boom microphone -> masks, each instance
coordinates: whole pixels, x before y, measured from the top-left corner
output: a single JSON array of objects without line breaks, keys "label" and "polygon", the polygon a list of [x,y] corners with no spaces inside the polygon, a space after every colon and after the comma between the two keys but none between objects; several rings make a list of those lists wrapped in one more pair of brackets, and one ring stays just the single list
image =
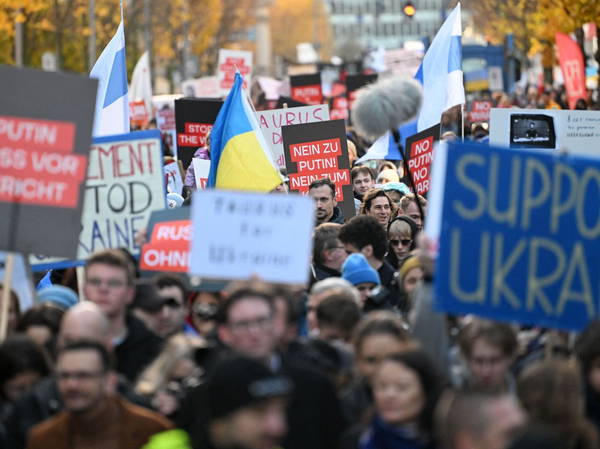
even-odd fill
[{"label": "boom microphone", "polygon": [[396,129],[401,124],[408,121],[416,115],[420,109],[422,97],[420,84],[414,80],[394,77],[379,81],[358,90],[356,99],[352,107],[352,120],[358,133],[365,138],[375,140],[387,132]]}]

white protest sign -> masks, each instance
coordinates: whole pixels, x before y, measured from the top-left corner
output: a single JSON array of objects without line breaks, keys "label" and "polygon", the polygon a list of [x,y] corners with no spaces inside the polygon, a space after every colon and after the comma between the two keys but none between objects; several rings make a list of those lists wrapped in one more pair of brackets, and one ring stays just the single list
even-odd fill
[{"label": "white protest sign", "polygon": [[518,148],[524,148],[565,149],[574,154],[596,157],[600,157],[600,111],[583,111],[577,110],[493,108],[490,115],[490,145]]},{"label": "white protest sign", "polygon": [[253,53],[248,51],[220,49],[219,52],[217,74],[220,92],[220,96],[226,96],[233,85],[236,71],[239,70],[244,78],[244,89],[250,86],[252,67]]},{"label": "white protest sign", "polygon": [[197,190],[203,190],[206,188],[206,184],[208,180],[210,169],[210,160],[208,160],[197,158],[193,158],[192,161],[194,172],[196,186]]},{"label": "white protest sign", "polygon": [[93,252],[101,249],[125,247],[134,255],[139,253],[139,248],[134,242],[136,233],[147,224],[151,212],[165,208],[165,195],[160,134],[157,129],[94,139],[90,153],[83,210],[78,259],[85,259]]},{"label": "white protest sign", "polygon": [[[11,283],[11,289],[17,294],[19,301],[21,312],[32,306],[34,302],[34,290],[31,277],[30,272],[25,259],[21,253],[13,253],[13,269]],[[0,252],[0,281],[3,281],[5,276],[5,266],[6,252]],[[0,282],[0,291],[2,286]]]},{"label": "white protest sign", "polygon": [[199,78],[186,80],[182,82],[182,92],[185,97],[210,98],[219,98],[221,94],[219,86],[219,79],[215,76],[208,76]]},{"label": "white protest sign", "polygon": [[289,125],[311,123],[321,121],[327,121],[330,119],[329,110],[329,105],[324,105],[315,105],[291,108],[286,108],[273,110],[257,111],[256,113],[260,128],[272,151],[273,156],[279,167],[285,168],[285,161],[282,136],[280,127]]},{"label": "white protest sign", "polygon": [[193,239],[190,273],[203,277],[221,279],[247,279],[254,275],[265,281],[295,284],[304,284],[308,279],[314,221],[314,203],[309,197],[298,195],[255,194],[214,190],[194,192],[192,207]]},{"label": "white protest sign", "polygon": [[163,173],[165,177],[167,189],[167,192],[171,192],[181,194],[183,189],[183,182],[180,170],[177,161],[173,161],[163,166]]}]

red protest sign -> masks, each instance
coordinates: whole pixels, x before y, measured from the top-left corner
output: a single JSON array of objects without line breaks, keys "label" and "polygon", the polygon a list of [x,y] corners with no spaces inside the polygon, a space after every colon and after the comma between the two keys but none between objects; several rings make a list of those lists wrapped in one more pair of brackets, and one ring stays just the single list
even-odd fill
[{"label": "red protest sign", "polygon": [[490,116],[490,111],[493,106],[492,102],[487,100],[483,100],[481,101],[473,101],[471,104],[471,109],[468,113],[468,120],[471,122],[489,122]]},{"label": "red protest sign", "polygon": [[440,125],[438,124],[406,139],[406,146],[409,151],[409,157],[408,164],[409,170],[414,182],[416,193],[423,195],[429,190],[430,184],[430,167],[433,155],[434,142],[439,141]]},{"label": "red protest sign", "polygon": [[138,126],[142,127],[147,125],[149,121],[149,116],[144,100],[134,101],[129,102],[130,121],[132,125]]},{"label": "red protest sign", "polygon": [[252,52],[221,49],[219,50],[218,73],[219,87],[221,90],[221,95],[224,96],[228,94],[234,82],[236,70],[240,72],[244,78],[244,88],[248,87],[249,80],[252,69]]},{"label": "red protest sign", "polygon": [[190,245],[192,233],[192,224],[190,219],[160,222],[156,223],[153,229],[150,242],[142,247],[142,251],[140,257],[140,269],[148,271],[188,272],[190,253]]}]

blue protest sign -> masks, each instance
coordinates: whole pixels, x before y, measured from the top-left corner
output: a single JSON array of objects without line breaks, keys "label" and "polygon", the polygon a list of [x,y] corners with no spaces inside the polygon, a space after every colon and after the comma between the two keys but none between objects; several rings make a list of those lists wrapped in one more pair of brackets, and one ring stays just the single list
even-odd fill
[{"label": "blue protest sign", "polygon": [[439,252],[436,270],[435,289],[439,308],[452,313],[463,314],[470,313],[493,319],[566,329],[580,330],[591,320],[599,316],[600,285],[598,274],[600,262],[600,160],[535,151],[501,149],[473,144],[455,144],[448,147]]}]

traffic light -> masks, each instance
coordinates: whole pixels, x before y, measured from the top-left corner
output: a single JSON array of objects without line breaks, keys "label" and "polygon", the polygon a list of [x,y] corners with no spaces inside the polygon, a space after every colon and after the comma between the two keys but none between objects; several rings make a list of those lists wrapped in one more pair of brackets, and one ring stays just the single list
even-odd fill
[{"label": "traffic light", "polygon": [[409,17],[407,18],[411,18],[415,15],[416,11],[416,8],[412,1],[408,0],[403,5],[402,10],[405,16]]}]

